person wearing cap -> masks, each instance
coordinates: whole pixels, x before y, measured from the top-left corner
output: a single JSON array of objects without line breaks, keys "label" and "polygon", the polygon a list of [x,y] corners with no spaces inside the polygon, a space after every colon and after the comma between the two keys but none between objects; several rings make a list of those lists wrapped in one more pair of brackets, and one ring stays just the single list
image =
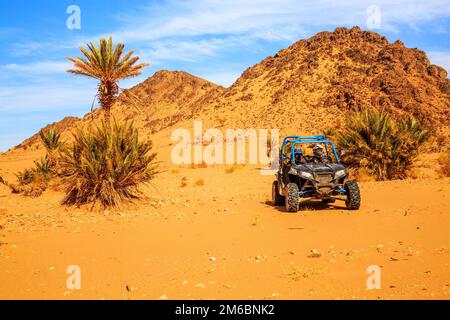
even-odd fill
[{"label": "person wearing cap", "polygon": [[314,160],[318,163],[329,163],[331,162],[329,156],[327,156],[324,152],[324,148],[322,145],[318,144],[317,144],[313,147]]}]

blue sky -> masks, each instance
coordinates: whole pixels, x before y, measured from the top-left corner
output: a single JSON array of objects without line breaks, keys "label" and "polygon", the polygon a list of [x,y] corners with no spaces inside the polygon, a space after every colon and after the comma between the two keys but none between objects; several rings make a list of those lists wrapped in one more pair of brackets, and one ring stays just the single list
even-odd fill
[{"label": "blue sky", "polygon": [[[248,67],[294,42],[324,30],[332,30],[337,26],[359,26],[364,29],[372,29],[386,36],[392,41],[400,39],[409,47],[416,47],[426,51],[431,61],[450,70],[450,1],[427,0],[391,1],[343,1],[321,0],[310,1],[288,0],[221,0],[148,1],[142,0],[38,0],[34,1],[24,0],[7,1],[0,0],[0,151],[4,151],[25,139],[45,125],[69,115],[81,116],[89,111],[96,89],[96,81],[67,74],[65,70],[71,65],[64,57],[79,55],[79,45],[111,35],[117,41],[125,43],[127,49],[135,49],[144,61],[151,64],[141,77],[121,82],[120,86],[124,88],[137,84],[160,69],[183,70],[228,87]],[[66,9],[71,5],[77,5],[81,12],[81,29],[68,30],[66,23],[69,16]]]}]

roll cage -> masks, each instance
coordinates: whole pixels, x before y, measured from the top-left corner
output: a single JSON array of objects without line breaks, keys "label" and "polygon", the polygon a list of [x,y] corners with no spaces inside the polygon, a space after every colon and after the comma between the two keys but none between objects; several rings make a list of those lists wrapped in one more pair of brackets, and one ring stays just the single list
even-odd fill
[{"label": "roll cage", "polygon": [[295,160],[294,151],[297,144],[311,143],[324,144],[325,146],[326,154],[330,156],[328,148],[326,148],[327,144],[331,146],[332,151],[337,163],[340,164],[340,159],[337,152],[333,142],[326,139],[325,135],[317,135],[313,136],[288,136],[284,138],[279,154],[279,159],[285,159],[289,157],[283,155],[283,151],[287,143],[291,143],[290,157],[293,164]]}]

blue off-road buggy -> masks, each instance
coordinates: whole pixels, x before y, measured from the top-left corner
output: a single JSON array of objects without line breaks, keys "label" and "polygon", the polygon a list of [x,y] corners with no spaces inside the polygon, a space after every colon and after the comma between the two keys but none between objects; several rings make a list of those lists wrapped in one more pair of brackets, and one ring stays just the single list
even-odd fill
[{"label": "blue off-road buggy", "polygon": [[[297,212],[299,209],[300,198],[320,199],[324,204],[333,203],[337,200],[341,200],[345,201],[346,207],[351,210],[357,210],[360,206],[360,191],[357,182],[352,180],[348,180],[349,172],[341,163],[333,142],[327,140],[323,134],[309,137],[293,136],[285,137],[279,155],[280,162],[275,181],[272,186],[272,198],[274,205],[285,205],[287,212]],[[321,153],[307,154],[308,149],[320,149]]]}]

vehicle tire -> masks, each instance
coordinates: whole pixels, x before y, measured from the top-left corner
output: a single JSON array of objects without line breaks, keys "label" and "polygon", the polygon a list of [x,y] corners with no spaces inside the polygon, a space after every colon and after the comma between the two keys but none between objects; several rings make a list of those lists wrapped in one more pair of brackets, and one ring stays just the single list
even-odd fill
[{"label": "vehicle tire", "polygon": [[272,199],[273,205],[278,206],[283,205],[285,199],[283,198],[286,198],[279,193],[278,181],[274,181],[272,185]]},{"label": "vehicle tire", "polygon": [[335,203],[336,200],[334,199],[322,199],[322,203],[325,204]]},{"label": "vehicle tire", "polygon": [[360,190],[358,185],[356,181],[349,181],[345,183],[344,187],[347,193],[346,205],[347,209],[352,210],[358,210],[360,207],[361,198],[360,195]]},{"label": "vehicle tire", "polygon": [[299,208],[299,189],[296,183],[289,183],[286,188],[285,197],[285,202],[286,210],[289,212],[297,212]]}]

